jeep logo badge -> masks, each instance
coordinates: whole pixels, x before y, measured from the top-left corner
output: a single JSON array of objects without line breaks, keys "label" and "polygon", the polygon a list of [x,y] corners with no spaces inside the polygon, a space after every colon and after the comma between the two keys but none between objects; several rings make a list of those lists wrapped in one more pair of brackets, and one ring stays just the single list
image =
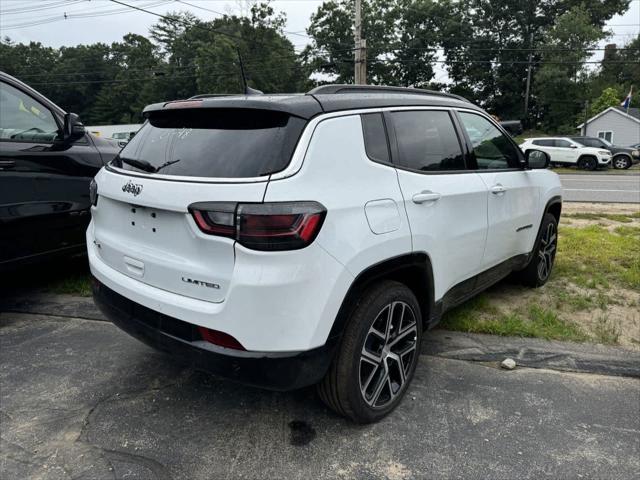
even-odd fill
[{"label": "jeep logo badge", "polygon": [[122,191],[124,192],[133,194],[134,196],[138,196],[141,192],[143,188],[144,187],[140,184],[134,184],[130,179],[124,186],[123,184]]}]

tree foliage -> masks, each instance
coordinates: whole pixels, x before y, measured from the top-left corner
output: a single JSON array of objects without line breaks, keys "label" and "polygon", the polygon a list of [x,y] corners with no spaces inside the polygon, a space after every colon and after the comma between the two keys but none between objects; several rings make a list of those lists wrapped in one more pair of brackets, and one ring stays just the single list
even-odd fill
[{"label": "tree foliage", "polygon": [[[526,119],[531,125],[551,131],[572,131],[584,114],[584,102],[589,100],[592,106],[613,104],[614,90],[620,102],[632,84],[640,91],[640,36],[621,48],[608,50],[602,65],[586,66],[598,42],[606,37],[605,21],[629,8],[630,0],[465,0],[363,0],[363,35],[367,42],[367,66],[369,83],[443,89],[462,95],[504,119]],[[242,55],[250,86],[271,93],[303,91],[318,83],[332,82],[353,83],[354,64],[354,0],[332,0],[321,3],[311,17],[308,29],[309,45],[299,54],[285,35],[286,16],[273,10],[270,1],[249,3],[243,15],[228,14],[207,22],[188,12],[172,12],[152,26],[148,36],[129,34],[110,45],[100,43],[55,49],[37,43],[17,44],[6,38],[0,44],[0,68],[31,85],[69,111],[79,113],[87,124],[141,121],[141,109],[148,103],[188,97],[201,93],[232,93],[242,91],[237,52]],[[528,113],[524,111],[524,100],[529,64],[532,74]],[[640,95],[634,95],[633,105],[640,105]]]},{"label": "tree foliage", "polygon": [[253,3],[247,16],[226,15],[209,22],[202,22],[190,13],[173,13],[152,26],[149,37],[132,34],[125,35],[121,41],[107,45],[102,43],[55,49],[33,42],[27,45],[14,43],[6,37],[0,44],[1,69],[32,86],[67,110],[78,113],[86,124],[102,124],[140,122],[142,109],[150,103],[188,97],[202,93],[240,93],[242,88],[237,51],[242,55],[250,86],[272,93],[298,91],[306,82],[305,73],[292,44],[282,32],[287,18],[281,13],[276,13],[269,3]]}]

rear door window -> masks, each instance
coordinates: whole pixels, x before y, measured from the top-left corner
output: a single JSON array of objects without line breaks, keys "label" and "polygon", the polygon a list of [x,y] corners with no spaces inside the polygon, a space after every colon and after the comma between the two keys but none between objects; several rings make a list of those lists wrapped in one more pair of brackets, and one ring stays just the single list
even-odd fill
[{"label": "rear door window", "polygon": [[563,139],[557,139],[555,140],[554,141],[554,146],[560,148],[569,148],[572,146],[571,142],[568,141]]},{"label": "rear door window", "polygon": [[[283,170],[289,163],[298,140],[306,123],[303,119],[280,112],[246,109],[212,109],[190,110],[156,111],[114,160],[115,166],[128,170],[179,176],[223,178],[247,178],[267,175]],[[126,160],[148,163],[154,170],[128,164]]]},{"label": "rear door window", "polygon": [[405,167],[410,169],[424,172],[439,171],[464,170],[466,167],[461,147],[451,117],[447,111],[426,111],[408,111],[392,112],[390,116],[393,122],[397,141],[400,164]]},{"label": "rear door window", "polygon": [[535,140],[532,142],[534,145],[541,146],[553,147],[554,145],[554,141],[552,140],[548,140],[543,139],[539,140]]}]

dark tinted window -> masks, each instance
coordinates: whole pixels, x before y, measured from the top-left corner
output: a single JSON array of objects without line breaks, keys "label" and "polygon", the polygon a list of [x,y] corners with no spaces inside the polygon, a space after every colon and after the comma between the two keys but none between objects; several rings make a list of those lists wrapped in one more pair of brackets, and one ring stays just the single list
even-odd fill
[{"label": "dark tinted window", "polygon": [[554,142],[553,140],[541,139],[539,140],[535,140],[532,142],[534,145],[551,147],[554,146]]},{"label": "dark tinted window", "polygon": [[389,163],[390,161],[386,132],[383,120],[382,113],[376,113],[374,114],[366,114],[361,116],[362,120],[364,139],[367,156],[372,160]]},{"label": "dark tinted window", "polygon": [[204,109],[200,110],[179,110],[156,112],[124,148],[114,161],[115,165],[128,170],[141,171],[120,159],[129,159],[149,162],[160,174],[184,176],[230,178],[243,178],[260,176],[281,171],[288,165],[305,123],[302,119],[279,112],[243,109]]},{"label": "dark tinted window", "polygon": [[479,115],[464,112],[460,112],[460,116],[465,129],[470,138],[477,163],[479,169],[501,169],[516,168],[519,164],[519,156],[515,145],[495,126],[487,119]]},{"label": "dark tinted window", "polygon": [[591,138],[572,138],[572,140],[583,145],[591,147],[606,147],[600,140]]},{"label": "dark tinted window", "polygon": [[415,170],[428,171],[465,170],[465,164],[458,138],[451,119],[448,112],[442,111],[406,111],[391,113],[395,129],[401,165]]},{"label": "dark tinted window", "polygon": [[561,139],[557,139],[554,141],[554,145],[555,147],[564,148],[570,148],[572,144],[569,141]]}]

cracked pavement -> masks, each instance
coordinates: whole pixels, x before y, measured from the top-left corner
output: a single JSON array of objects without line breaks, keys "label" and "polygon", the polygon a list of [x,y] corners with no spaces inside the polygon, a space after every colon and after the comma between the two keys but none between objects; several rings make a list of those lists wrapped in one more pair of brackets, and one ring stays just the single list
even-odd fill
[{"label": "cracked pavement", "polygon": [[455,345],[449,355],[435,356],[424,350],[412,386],[399,409],[376,425],[356,426],[328,411],[310,389],[287,393],[268,392],[238,385],[192,370],[136,341],[106,322],[20,313],[0,313],[0,476],[4,479],[258,479],[445,478],[449,479],[636,478],[640,467],[640,379],[631,377],[566,372],[537,368],[520,368],[509,372],[495,368],[493,361],[465,361],[465,355],[477,355],[470,345]]}]

